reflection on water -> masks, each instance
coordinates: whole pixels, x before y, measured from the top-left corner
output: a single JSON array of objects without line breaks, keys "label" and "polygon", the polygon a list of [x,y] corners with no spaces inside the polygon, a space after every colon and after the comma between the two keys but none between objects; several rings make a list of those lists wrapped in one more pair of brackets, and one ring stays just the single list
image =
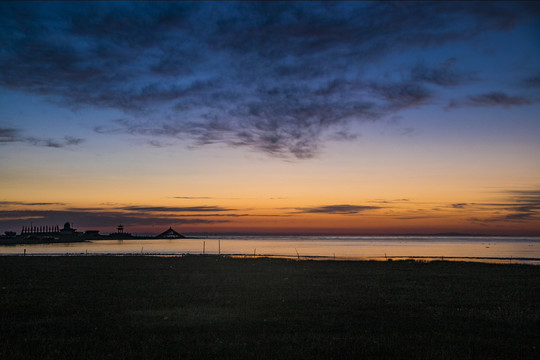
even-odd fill
[{"label": "reflection on water", "polygon": [[371,259],[379,260],[416,258],[427,260],[435,259],[502,262],[520,262],[540,264],[540,238],[519,237],[447,237],[367,236],[358,237],[346,236],[218,236],[201,238],[165,240],[161,239],[133,240],[99,240],[86,242],[32,245],[0,246],[0,254],[23,254],[26,249],[26,255],[95,255],[102,254],[125,255],[134,255],[138,254],[151,255],[216,254],[250,256],[272,256],[293,258],[334,259],[338,260]]}]

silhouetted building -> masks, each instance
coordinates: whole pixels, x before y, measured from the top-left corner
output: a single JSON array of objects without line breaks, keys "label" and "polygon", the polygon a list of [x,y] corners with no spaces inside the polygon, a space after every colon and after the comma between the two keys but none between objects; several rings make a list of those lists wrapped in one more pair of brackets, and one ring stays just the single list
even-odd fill
[{"label": "silhouetted building", "polygon": [[169,229],[162,233],[156,236],[156,238],[170,239],[181,238],[185,238],[184,236],[172,229],[172,227],[169,228]]},{"label": "silhouetted building", "polygon": [[60,230],[60,234],[65,235],[72,235],[76,233],[76,229],[71,228],[69,221],[68,223],[67,221],[64,225],[63,229]]},{"label": "silhouetted building", "polygon": [[31,224],[30,226],[23,226],[20,235],[10,236],[7,234],[1,237],[5,240],[10,237],[12,238],[11,244],[28,243],[40,243],[63,242],[72,242],[85,241],[82,237],[83,233],[81,232],[77,232],[76,229],[72,228],[70,223],[66,222],[62,228],[56,225],[55,226],[45,225],[35,226]]}]

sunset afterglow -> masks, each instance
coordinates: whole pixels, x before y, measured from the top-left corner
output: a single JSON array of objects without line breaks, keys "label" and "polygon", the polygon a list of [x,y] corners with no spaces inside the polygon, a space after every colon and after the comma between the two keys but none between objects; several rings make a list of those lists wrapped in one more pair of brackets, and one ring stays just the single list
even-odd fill
[{"label": "sunset afterglow", "polygon": [[538,3],[504,2],[475,3],[451,2],[226,3],[126,2],[71,3],[67,2],[4,2],[0,4],[0,199],[0,231],[19,231],[25,225],[60,225],[69,220],[77,229],[111,232],[121,223],[131,234],[158,233],[171,226],[184,233],[349,234],[359,235],[460,233],[475,234],[540,236],[540,13]]}]

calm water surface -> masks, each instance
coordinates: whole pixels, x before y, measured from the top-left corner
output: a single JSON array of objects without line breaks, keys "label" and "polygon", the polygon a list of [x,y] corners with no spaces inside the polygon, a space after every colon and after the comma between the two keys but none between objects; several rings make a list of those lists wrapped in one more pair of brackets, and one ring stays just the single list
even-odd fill
[{"label": "calm water surface", "polygon": [[301,258],[353,260],[360,259],[374,259],[379,260],[405,258],[416,258],[477,261],[518,262],[540,264],[540,238],[536,237],[437,237],[391,236],[241,236],[213,236],[204,238],[167,240],[161,239],[127,240],[100,240],[78,243],[69,243],[30,245],[0,246],[0,255],[17,254],[36,255],[100,255],[104,254],[119,255],[143,254],[150,255],[216,254],[255,256],[275,256]]}]

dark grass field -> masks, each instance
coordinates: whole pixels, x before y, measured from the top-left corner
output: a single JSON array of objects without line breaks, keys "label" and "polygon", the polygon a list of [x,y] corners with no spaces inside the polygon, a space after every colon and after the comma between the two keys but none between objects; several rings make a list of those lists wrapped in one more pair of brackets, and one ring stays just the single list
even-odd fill
[{"label": "dark grass field", "polygon": [[370,262],[298,261],[274,259],[237,259],[208,256],[190,256],[181,258],[131,257],[0,257],[0,359],[361,359],[366,358],[407,359],[540,359],[540,266],[445,262],[426,263],[406,261]]}]

